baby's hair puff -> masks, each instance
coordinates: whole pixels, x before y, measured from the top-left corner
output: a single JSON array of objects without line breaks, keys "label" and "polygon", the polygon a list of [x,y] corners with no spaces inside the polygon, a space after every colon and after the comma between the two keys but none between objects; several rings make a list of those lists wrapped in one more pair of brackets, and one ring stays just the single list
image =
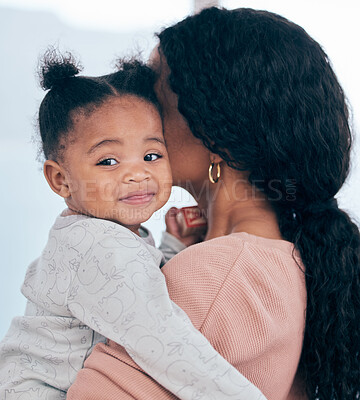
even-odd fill
[{"label": "baby's hair puff", "polygon": [[43,58],[40,62],[39,74],[40,82],[41,87],[45,90],[51,89],[59,85],[59,86],[63,85],[66,80],[75,76],[83,69],[81,65],[74,57],[71,53],[67,52],[64,54],[60,54],[57,50],[53,48],[49,48],[46,52]]},{"label": "baby's hair puff", "polygon": [[45,53],[39,64],[39,79],[41,87],[47,92],[40,106],[38,120],[43,152],[46,159],[57,161],[62,160],[64,150],[68,142],[77,115],[92,112],[111,98],[132,95],[153,104],[160,113],[159,106],[153,88],[155,77],[154,72],[141,61],[134,58],[128,61],[120,59],[117,63],[117,72],[97,77],[78,76],[82,68],[80,64],[70,52],[62,54],[54,48],[49,48]]}]

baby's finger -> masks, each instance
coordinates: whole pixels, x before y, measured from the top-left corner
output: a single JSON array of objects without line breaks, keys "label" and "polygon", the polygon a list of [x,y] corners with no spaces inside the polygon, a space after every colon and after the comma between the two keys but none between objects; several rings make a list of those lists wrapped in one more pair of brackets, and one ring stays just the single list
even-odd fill
[{"label": "baby's finger", "polygon": [[175,218],[179,211],[179,209],[175,207],[171,207],[167,212],[165,216],[165,220],[172,218]]},{"label": "baby's finger", "polygon": [[178,237],[180,236],[180,233],[179,226],[176,219],[176,216],[180,210],[175,207],[171,207],[173,208],[170,208],[165,216],[166,230],[170,233]]}]

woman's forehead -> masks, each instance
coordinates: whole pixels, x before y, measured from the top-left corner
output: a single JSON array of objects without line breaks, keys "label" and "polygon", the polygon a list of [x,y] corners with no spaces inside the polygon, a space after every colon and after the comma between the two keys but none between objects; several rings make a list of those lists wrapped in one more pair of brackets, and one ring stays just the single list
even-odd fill
[{"label": "woman's forehead", "polygon": [[160,49],[159,45],[158,45],[154,47],[150,54],[148,61],[148,65],[159,77],[161,70],[161,64]]},{"label": "woman's forehead", "polygon": [[170,67],[169,67],[166,59],[161,49],[160,45],[156,45],[149,56],[148,65],[155,73],[157,75],[157,79],[162,78],[162,79],[167,78],[170,73]]}]

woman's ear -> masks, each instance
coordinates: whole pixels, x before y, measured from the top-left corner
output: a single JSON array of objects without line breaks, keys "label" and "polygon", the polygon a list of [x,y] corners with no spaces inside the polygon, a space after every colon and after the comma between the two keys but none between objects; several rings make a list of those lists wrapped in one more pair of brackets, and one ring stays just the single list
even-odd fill
[{"label": "woman's ear", "polygon": [[46,160],[44,164],[43,172],[48,183],[51,188],[55,193],[64,198],[69,198],[71,194],[69,188],[65,172],[62,168],[57,162],[50,160]]},{"label": "woman's ear", "polygon": [[215,164],[221,163],[223,160],[219,155],[214,153],[210,152],[210,162],[211,162]]}]

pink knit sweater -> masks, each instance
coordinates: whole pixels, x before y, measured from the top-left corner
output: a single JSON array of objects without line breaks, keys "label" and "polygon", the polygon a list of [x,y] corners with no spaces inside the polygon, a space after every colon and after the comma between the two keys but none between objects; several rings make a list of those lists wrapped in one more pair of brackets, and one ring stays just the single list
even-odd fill
[{"label": "pink knit sweater", "polygon": [[[299,392],[295,376],[301,352],[305,322],[306,296],[305,281],[301,261],[295,250],[293,258],[293,245],[287,241],[267,239],[243,233],[234,233],[189,247],[177,255],[163,267],[170,295],[173,301],[186,311],[193,323],[209,340],[219,353],[260,389],[269,400],[302,400],[307,398]],[[79,373],[67,396],[67,400],[103,400],[126,399],[159,400],[173,399],[176,397],[164,389],[138,367],[122,347],[110,341],[109,346],[102,344],[97,345]]]}]

